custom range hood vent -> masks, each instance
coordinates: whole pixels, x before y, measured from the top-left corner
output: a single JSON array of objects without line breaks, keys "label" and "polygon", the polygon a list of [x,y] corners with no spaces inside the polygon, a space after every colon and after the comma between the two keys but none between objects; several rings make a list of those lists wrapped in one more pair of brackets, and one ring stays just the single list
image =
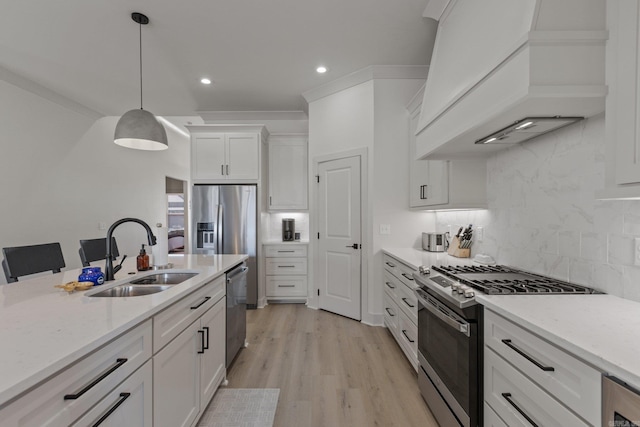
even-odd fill
[{"label": "custom range hood vent", "polygon": [[416,159],[443,159],[481,157],[597,114],[604,112],[607,89],[605,82],[605,48],[608,35],[606,28],[606,0],[502,0],[480,1],[456,0],[431,0],[423,15],[439,21],[437,33],[424,93],[420,117],[416,130]]},{"label": "custom range hood vent", "polygon": [[517,121],[513,124],[500,130],[475,141],[475,144],[513,144],[520,143],[559,129],[584,119],[584,117],[563,117],[557,116],[555,117],[528,117]]}]

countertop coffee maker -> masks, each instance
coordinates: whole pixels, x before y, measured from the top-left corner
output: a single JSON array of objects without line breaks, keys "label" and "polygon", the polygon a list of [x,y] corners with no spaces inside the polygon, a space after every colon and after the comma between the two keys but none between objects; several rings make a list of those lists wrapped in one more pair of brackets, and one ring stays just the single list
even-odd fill
[{"label": "countertop coffee maker", "polygon": [[282,218],[282,241],[294,241],[295,235],[295,220],[292,218]]}]

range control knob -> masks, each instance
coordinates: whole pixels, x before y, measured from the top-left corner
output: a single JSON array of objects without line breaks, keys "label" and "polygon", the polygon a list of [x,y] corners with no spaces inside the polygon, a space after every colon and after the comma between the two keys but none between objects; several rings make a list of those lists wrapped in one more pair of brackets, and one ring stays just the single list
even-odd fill
[{"label": "range control knob", "polygon": [[457,282],[453,282],[451,285],[451,289],[453,293],[455,293],[459,292],[459,289],[461,285],[462,287],[461,283]]},{"label": "range control knob", "polygon": [[469,289],[464,291],[464,297],[467,298],[471,298],[475,296],[475,294],[473,290],[471,289]]},{"label": "range control knob", "polygon": [[461,285],[458,289],[458,293],[460,294],[464,294],[467,291],[471,289],[469,286],[465,285]]},{"label": "range control knob", "polygon": [[429,268],[423,265],[422,265],[420,266],[419,267],[419,273],[422,275],[426,275],[430,274],[430,272]]}]

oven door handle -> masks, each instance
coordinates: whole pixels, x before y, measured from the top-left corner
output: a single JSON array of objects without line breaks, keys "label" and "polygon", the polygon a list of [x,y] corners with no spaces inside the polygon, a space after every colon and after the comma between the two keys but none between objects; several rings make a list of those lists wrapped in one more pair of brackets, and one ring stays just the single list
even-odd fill
[{"label": "oven door handle", "polygon": [[468,337],[470,337],[469,323],[462,323],[452,317],[448,315],[440,309],[432,306],[424,297],[422,297],[418,291],[424,292],[416,288],[415,293],[420,303],[429,311],[449,326],[455,329],[459,332],[464,334]]}]

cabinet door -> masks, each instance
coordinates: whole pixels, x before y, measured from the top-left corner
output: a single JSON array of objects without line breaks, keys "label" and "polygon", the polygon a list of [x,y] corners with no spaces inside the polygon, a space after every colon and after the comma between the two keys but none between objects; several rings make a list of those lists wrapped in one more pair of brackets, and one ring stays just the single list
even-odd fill
[{"label": "cabinet door", "polygon": [[148,360],[144,365],[98,403],[90,411],[72,425],[79,427],[98,424],[104,427],[136,426],[145,427],[153,427],[153,421],[152,379],[153,375],[152,361]]},{"label": "cabinet door", "polygon": [[269,188],[269,210],[308,210],[308,201],[307,144],[306,139],[302,141],[277,141],[272,138],[269,143],[269,178],[268,182]]},{"label": "cabinet door", "polygon": [[201,374],[200,378],[201,390],[201,409],[203,412],[225,376],[225,298],[223,298],[201,317],[201,327],[205,335],[205,348],[204,353],[200,354],[200,366]]},{"label": "cabinet door", "polygon": [[236,134],[226,134],[227,162],[225,167],[226,179],[243,180],[258,180],[259,176],[259,141],[258,134],[246,133],[240,133]]},{"label": "cabinet door", "polygon": [[196,321],[188,327],[161,351],[154,356],[153,374],[154,404],[154,426],[181,427],[191,426],[198,414],[200,409],[200,354],[196,353],[201,350],[201,343],[200,322]]},{"label": "cabinet door", "polygon": [[192,179],[212,179],[216,180],[225,179],[226,175],[225,142],[225,134],[212,134],[204,136],[196,136],[192,138]]}]

